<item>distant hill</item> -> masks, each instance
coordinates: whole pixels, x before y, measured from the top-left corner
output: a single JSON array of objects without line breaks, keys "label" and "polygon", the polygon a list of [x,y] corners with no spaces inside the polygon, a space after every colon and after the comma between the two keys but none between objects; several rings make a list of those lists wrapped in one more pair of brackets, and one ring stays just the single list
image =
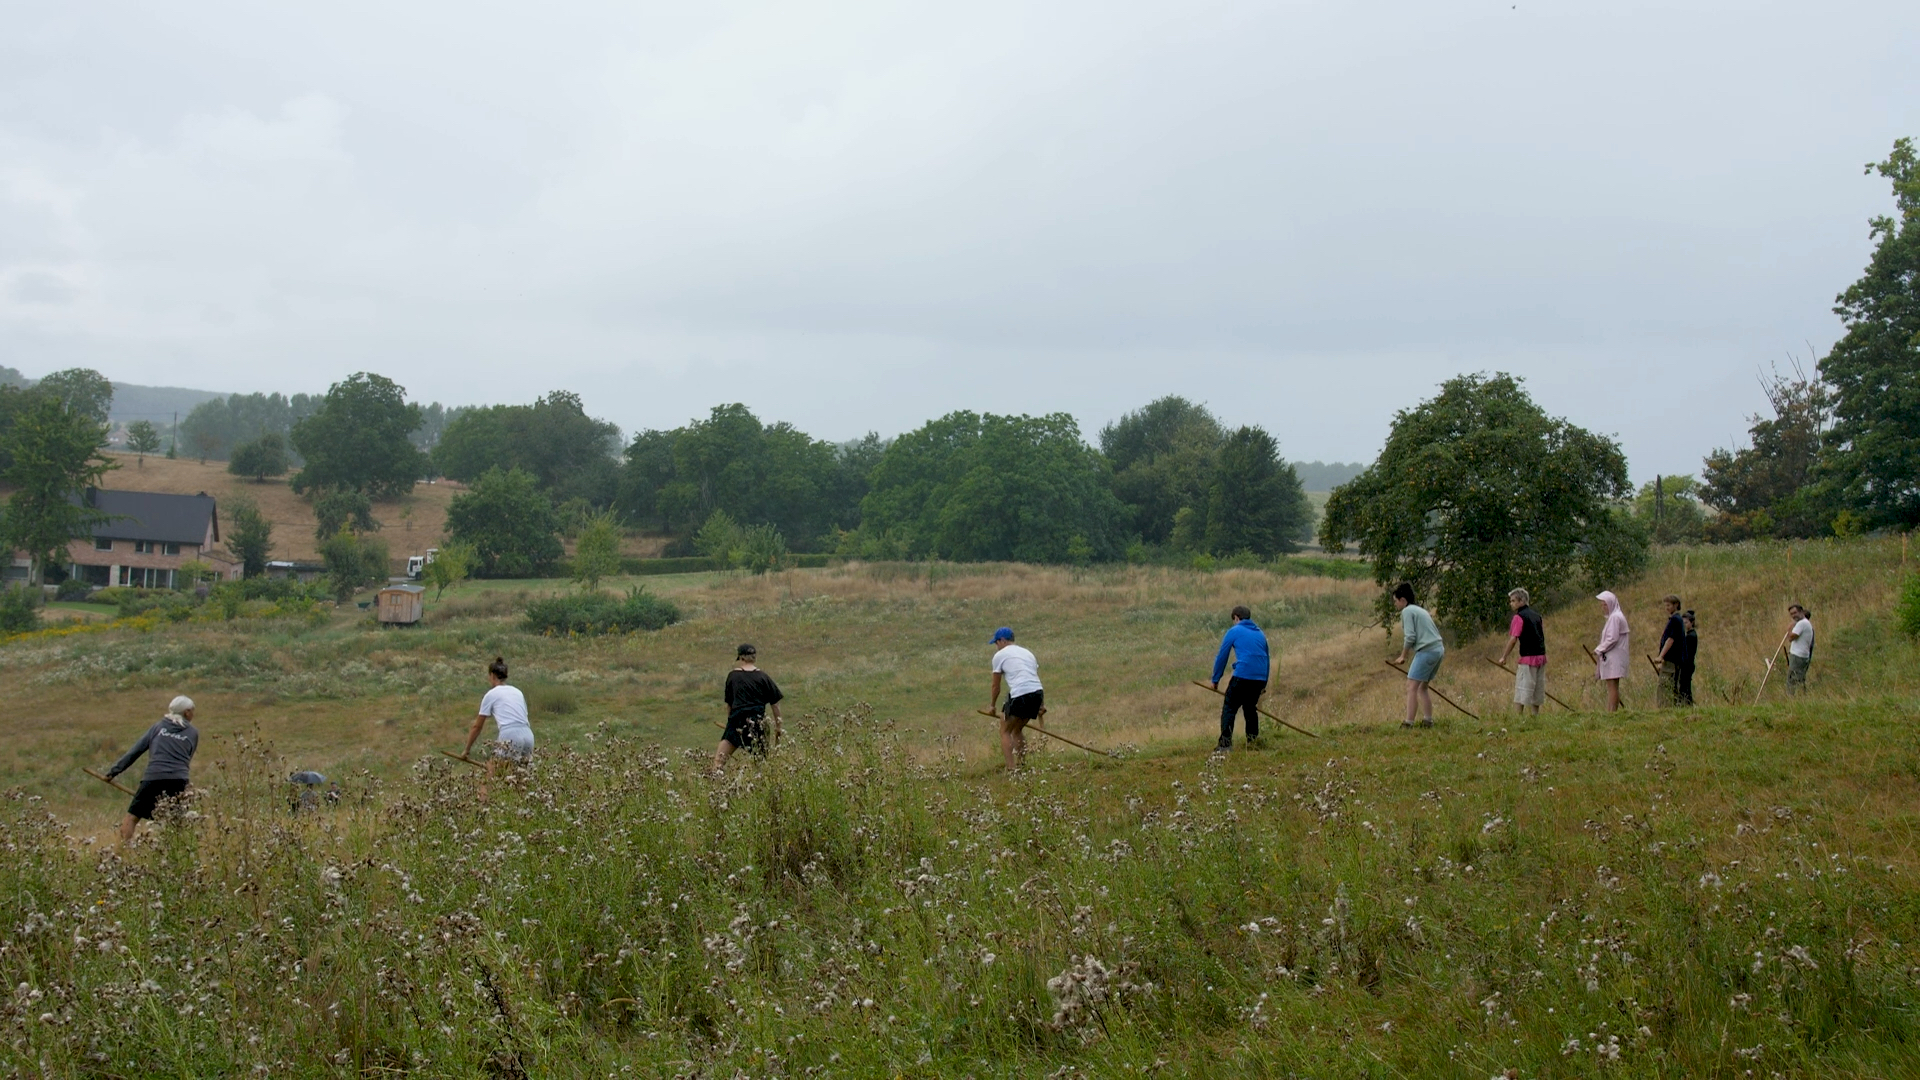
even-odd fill
[{"label": "distant hill", "polygon": [[[174,387],[159,387],[117,382],[113,384],[114,393],[108,420],[118,426],[140,418],[152,421],[163,429],[172,423],[175,412],[183,420],[195,406],[209,400],[223,399],[229,395],[211,391]],[[0,384],[27,387],[38,381],[11,367],[0,365]]]},{"label": "distant hill", "polygon": [[1304,489],[1309,492],[1328,492],[1352,480],[1368,467],[1359,463],[1326,463],[1314,462],[1292,462]]},{"label": "distant hill", "polygon": [[114,382],[114,395],[109,414],[110,421],[119,424],[141,419],[152,421],[164,431],[176,413],[183,421],[194,407],[206,401],[225,399],[228,395],[211,391],[174,387],[160,387]]}]

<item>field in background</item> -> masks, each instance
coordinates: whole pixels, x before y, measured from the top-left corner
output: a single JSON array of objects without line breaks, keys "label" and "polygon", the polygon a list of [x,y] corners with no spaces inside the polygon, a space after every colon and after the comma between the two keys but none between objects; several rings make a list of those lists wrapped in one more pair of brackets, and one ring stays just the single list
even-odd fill
[{"label": "field in background", "polygon": [[[252,498],[274,525],[274,559],[310,561],[318,560],[314,517],[308,500],[292,492],[285,477],[258,481],[229,474],[224,462],[146,456],[143,463],[130,453],[108,452],[107,456],[121,466],[108,474],[101,485],[110,489],[188,494],[206,492],[224,504],[237,494]],[[432,483],[418,483],[406,498],[374,504],[373,517],[382,526],[377,536],[389,544],[396,572],[404,568],[406,558],[442,543],[448,506],[454,496],[467,489],[459,482],[442,479]],[[658,536],[629,536],[622,545],[623,554],[637,558],[658,557],[668,540]],[[571,552],[571,540],[563,545]]]},{"label": "field in background", "polygon": [[[626,1062],[658,1075],[1176,1075],[1453,1076],[1900,1076],[1914,1073],[1920,1002],[1920,763],[1914,646],[1889,629],[1899,545],[1864,541],[1666,551],[1622,593],[1641,653],[1658,637],[1658,597],[1676,590],[1701,614],[1700,708],[1653,711],[1644,660],[1632,673],[1626,714],[1513,716],[1494,638],[1454,643],[1436,685],[1482,715],[1475,723],[1441,706],[1435,731],[1397,729],[1404,680],[1380,663],[1398,644],[1377,624],[1371,583],[1234,571],[873,564],[770,575],[703,574],[644,579],[683,607],[687,621],[656,634],[590,642],[532,638],[515,627],[524,600],[559,583],[480,582],[431,605],[425,626],[384,632],[343,611],[319,626],[244,622],[26,639],[0,647],[17,717],[0,753],[0,786],[24,789],[6,839],[24,853],[68,844],[34,815],[51,808],[83,843],[104,841],[125,800],[77,772],[107,763],[179,691],[201,704],[200,824],[163,829],[122,861],[23,855],[0,874],[54,933],[128,944],[139,974],[86,950],[0,953],[3,982],[67,988],[69,1019],[30,1025],[24,1007],[0,1015],[25,1062],[126,1054],[189,1075],[334,1054],[351,1071],[602,1076]],[[1197,689],[1234,602],[1247,602],[1273,638],[1279,663],[1269,707],[1322,738],[1271,730],[1265,751],[1211,758],[1218,699]],[[1054,729],[1124,754],[1122,760],[1049,748],[1022,779],[1001,777],[985,700],[989,633],[1007,623],[1040,655]],[[496,652],[528,693],[546,761],[526,785],[497,786],[489,803],[433,747],[457,747]],[[752,641],[788,693],[795,743],[716,787],[697,774],[717,734],[719,684],[739,641]],[[1812,606],[1822,635],[1809,695],[1748,706],[1792,600]],[[1547,612],[1555,694],[1595,702],[1578,644],[1598,634],[1597,605],[1578,596]],[[310,818],[286,818],[276,774],[317,767],[343,782],[345,807]],[[199,1014],[108,1008],[154,992]]]},{"label": "field in background", "polygon": [[[166,458],[149,455],[141,462],[132,454],[111,452],[107,455],[121,466],[104,477],[101,486],[112,489],[187,494],[204,492],[215,497],[223,507],[235,494],[251,497],[274,526],[274,559],[316,560],[315,521],[309,502],[291,491],[285,477],[260,482],[228,474],[225,462]],[[379,536],[389,544],[395,560],[403,566],[405,557],[437,545],[444,530],[447,505],[463,486],[448,480],[430,484],[417,484],[410,495],[400,500],[374,504],[374,518],[383,525]]]}]

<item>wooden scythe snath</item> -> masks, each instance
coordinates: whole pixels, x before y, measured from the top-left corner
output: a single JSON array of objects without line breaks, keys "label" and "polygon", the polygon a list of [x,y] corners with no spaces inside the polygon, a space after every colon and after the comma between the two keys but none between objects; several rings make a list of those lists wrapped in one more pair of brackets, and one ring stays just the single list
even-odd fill
[{"label": "wooden scythe snath", "polygon": [[[1427,686],[1430,691],[1451,706],[1465,715],[1477,721],[1482,719],[1456,702],[1428,682]],[[1404,674],[1407,670],[1390,660],[1382,660],[1386,665]]]},{"label": "wooden scythe snath", "polygon": [[[1319,738],[1317,734],[1292,724],[1268,712],[1256,703],[1254,707],[1260,715],[1290,729],[1313,738]],[[1208,683],[1197,680],[1192,680],[1194,685],[1224,697],[1225,692]]]}]

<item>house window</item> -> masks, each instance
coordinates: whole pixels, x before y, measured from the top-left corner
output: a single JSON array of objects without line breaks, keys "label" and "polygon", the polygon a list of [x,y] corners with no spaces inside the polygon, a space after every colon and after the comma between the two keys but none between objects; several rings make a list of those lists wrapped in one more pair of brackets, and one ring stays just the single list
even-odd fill
[{"label": "house window", "polygon": [[176,542],[167,542],[162,545],[162,553],[171,556],[178,556],[181,552],[181,545]]},{"label": "house window", "polygon": [[139,588],[170,589],[175,587],[175,570],[169,569],[121,566],[119,570],[119,585]]},{"label": "house window", "polygon": [[110,538],[102,537],[94,537],[94,549],[100,551],[111,551],[113,548],[113,542]]},{"label": "house window", "polygon": [[136,540],[134,543],[134,550],[136,554],[152,554],[155,550],[155,542],[147,540]]}]

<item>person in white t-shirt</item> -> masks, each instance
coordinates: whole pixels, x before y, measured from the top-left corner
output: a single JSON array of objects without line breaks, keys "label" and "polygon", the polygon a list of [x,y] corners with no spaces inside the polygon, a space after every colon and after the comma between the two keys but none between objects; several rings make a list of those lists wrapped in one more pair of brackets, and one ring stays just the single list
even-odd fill
[{"label": "person in white t-shirt", "polygon": [[529,720],[525,697],[519,689],[508,684],[508,668],[503,658],[497,656],[487,668],[491,687],[483,697],[478,712],[471,726],[462,756],[469,756],[488,719],[492,717],[496,726],[496,741],[493,755],[488,764],[488,776],[492,776],[498,763],[502,761],[518,764],[528,762],[533,752],[535,743]]},{"label": "person in white t-shirt", "polygon": [[[1017,768],[1025,753],[1024,728],[1027,723],[1040,721],[1045,712],[1043,688],[1038,673],[1037,659],[1031,651],[1014,643],[1014,634],[1010,627],[1002,627],[994,632],[991,643],[995,650],[992,665],[989,714],[1001,716],[1001,734],[1006,766],[1010,771]],[[1003,679],[1008,695],[1003,712],[999,707]]]},{"label": "person in white t-shirt", "polygon": [[1815,636],[1810,611],[1798,604],[1789,605],[1788,613],[1793,623],[1787,635],[1788,641],[1787,649],[1789,662],[1787,681],[1789,694],[1797,694],[1805,689],[1807,672],[1812,658]]}]

